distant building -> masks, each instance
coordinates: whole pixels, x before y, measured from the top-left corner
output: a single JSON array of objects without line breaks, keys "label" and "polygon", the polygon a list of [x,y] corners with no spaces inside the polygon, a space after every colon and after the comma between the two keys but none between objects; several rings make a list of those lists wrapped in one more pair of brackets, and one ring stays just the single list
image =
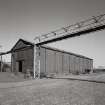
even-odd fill
[{"label": "distant building", "polygon": [[45,46],[37,46],[30,42],[26,41],[22,39],[19,39],[17,43],[15,45],[11,50],[11,58],[12,72],[18,73],[19,72],[25,73],[30,72],[31,75],[35,77],[39,75],[57,74],[61,74],[78,73],[86,73],[87,71],[91,71],[93,67],[93,59],[80,55],[68,52],[53,48]]},{"label": "distant building", "polygon": [[104,66],[100,66],[96,68],[93,68],[93,73],[98,73],[105,72],[105,67]]}]

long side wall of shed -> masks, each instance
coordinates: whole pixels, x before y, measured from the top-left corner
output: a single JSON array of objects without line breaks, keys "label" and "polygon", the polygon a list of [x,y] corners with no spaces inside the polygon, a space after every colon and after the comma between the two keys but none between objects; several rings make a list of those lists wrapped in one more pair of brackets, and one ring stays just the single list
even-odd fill
[{"label": "long side wall of shed", "polygon": [[40,72],[43,73],[48,74],[52,73],[61,74],[65,73],[63,74],[74,73],[78,72],[81,73],[85,73],[85,70],[91,70],[92,68],[92,62],[93,62],[92,60],[87,58],[81,57],[74,55],[62,52],[49,49],[48,48],[40,47]]}]

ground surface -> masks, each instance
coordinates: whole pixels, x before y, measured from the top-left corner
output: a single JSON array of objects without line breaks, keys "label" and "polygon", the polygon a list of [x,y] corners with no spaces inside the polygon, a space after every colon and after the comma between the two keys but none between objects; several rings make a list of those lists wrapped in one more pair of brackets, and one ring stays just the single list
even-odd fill
[{"label": "ground surface", "polygon": [[18,75],[13,74],[15,73],[7,72],[0,72],[0,83],[3,82],[1,83],[6,82],[16,82],[25,81],[24,76],[22,73],[18,73]]},{"label": "ground surface", "polygon": [[[5,87],[0,87],[0,105],[105,105],[105,84],[101,83],[95,83],[83,81],[72,80],[62,79],[42,79],[40,80],[31,80],[23,82],[15,83],[10,83],[11,85],[12,86],[8,87],[9,83],[8,82],[6,87],[6,85],[3,86]],[[1,82],[0,86],[4,84],[3,83],[2,84]]]},{"label": "ground surface", "polygon": [[[40,79],[35,80],[31,80],[20,82],[4,82],[6,83],[1,82],[0,85],[0,105],[105,105],[105,83],[100,83],[84,81],[77,80],[63,79]],[[105,78],[104,75],[105,74],[101,74],[99,75],[103,75],[102,78]],[[97,75],[99,76],[97,78],[101,77],[101,76]]]}]

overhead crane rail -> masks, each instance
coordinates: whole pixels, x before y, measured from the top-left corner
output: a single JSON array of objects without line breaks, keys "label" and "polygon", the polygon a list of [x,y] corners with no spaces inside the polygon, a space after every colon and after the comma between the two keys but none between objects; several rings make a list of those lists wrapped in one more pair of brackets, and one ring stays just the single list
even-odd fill
[{"label": "overhead crane rail", "polygon": [[105,14],[104,14],[97,16],[93,16],[93,17],[84,21],[78,22],[72,25],[66,26],[68,27],[63,27],[57,30],[50,32],[46,34],[35,37],[35,43],[36,45],[40,45],[50,43],[56,41],[62,40],[70,37],[81,36],[79,35],[85,34],[91,32],[97,31],[98,30],[105,29]]}]

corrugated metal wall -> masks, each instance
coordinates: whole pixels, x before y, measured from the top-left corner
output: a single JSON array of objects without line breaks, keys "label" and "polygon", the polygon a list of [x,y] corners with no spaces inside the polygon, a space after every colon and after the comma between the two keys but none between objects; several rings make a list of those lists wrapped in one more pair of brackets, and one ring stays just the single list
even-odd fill
[{"label": "corrugated metal wall", "polygon": [[13,52],[12,55],[12,68],[13,70],[11,71],[18,72],[19,72],[19,68],[18,65],[19,67],[18,61],[22,61],[22,72],[24,72],[25,73],[27,69],[30,69],[31,72],[33,69],[33,50],[34,49],[30,48],[25,50],[20,50],[16,52]]},{"label": "corrugated metal wall", "polygon": [[46,72],[49,73],[55,73],[56,69],[55,71],[56,67],[55,56],[55,52],[51,50],[47,49],[46,50]]},{"label": "corrugated metal wall", "polygon": [[73,64],[75,64],[74,60],[75,56],[71,55],[69,55],[70,59],[70,72],[74,72],[75,70],[75,65]]},{"label": "corrugated metal wall", "polygon": [[62,58],[63,62],[62,64],[63,68],[63,73],[69,73],[69,62],[70,64],[69,59],[69,54],[63,53],[62,57],[64,58]]},{"label": "corrugated metal wall", "polygon": [[56,58],[55,62],[56,60],[56,72],[58,73],[62,73],[63,71],[62,58],[62,53],[61,52],[57,52],[56,50],[56,55],[55,60]]},{"label": "corrugated metal wall", "polygon": [[40,55],[41,62],[40,63],[40,68],[42,73],[45,73],[46,71],[46,49],[45,48],[41,48],[40,51],[41,52]]},{"label": "corrugated metal wall", "polygon": [[81,73],[85,72],[86,69],[91,69],[92,67],[92,62],[94,62],[90,59],[86,59],[88,58],[81,57],[71,54],[70,54],[63,52],[59,51],[46,48],[42,47],[40,49],[40,63],[41,61],[40,65],[41,63],[40,68],[40,72],[45,73],[49,73],[47,74],[52,73],[60,73],[58,74],[63,73],[68,73],[66,74],[71,73],[76,73],[74,72],[79,71]]}]

